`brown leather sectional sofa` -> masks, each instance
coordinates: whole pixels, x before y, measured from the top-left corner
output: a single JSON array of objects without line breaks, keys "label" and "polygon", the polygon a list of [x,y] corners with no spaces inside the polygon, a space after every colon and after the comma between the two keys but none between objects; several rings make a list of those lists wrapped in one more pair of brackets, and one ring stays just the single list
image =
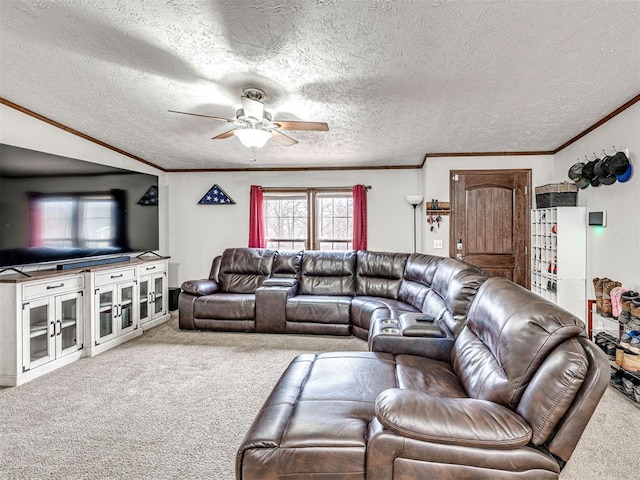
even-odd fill
[{"label": "brown leather sectional sofa", "polygon": [[471,300],[484,278],[476,268],[455,259],[416,254],[358,251],[316,251],[286,252],[262,249],[236,248],[225,250],[221,256],[214,258],[208,279],[183,282],[179,301],[179,328],[186,329],[232,331],[353,335],[367,340],[372,321],[378,318],[397,318],[403,313],[425,312],[442,319],[453,333],[464,322]]},{"label": "brown leather sectional sofa", "polygon": [[[551,303],[504,278],[485,278],[474,269],[454,260],[427,256],[365,252],[305,252],[300,255],[242,251],[222,255],[217,279],[215,261],[211,280],[185,283],[180,301],[180,328],[210,328],[315,333],[313,321],[318,320],[318,333],[347,333],[350,324],[355,334],[364,338],[367,329],[370,351],[311,354],[297,356],[281,377],[255,419],[237,452],[236,480],[345,480],[476,479],[555,480],[571,455],[609,382],[610,368],[605,355],[586,338],[582,321]],[[243,303],[243,313],[230,320],[231,310],[215,309],[211,302],[233,302]],[[444,335],[420,334],[423,311],[436,319],[426,323]],[[302,306],[288,307],[290,300],[303,295]],[[289,279],[274,278],[274,269],[282,269]],[[248,264],[264,267],[249,275]],[[256,285],[255,294],[247,293],[249,283]],[[335,301],[316,298],[334,295]],[[241,275],[262,277],[251,281]]]}]

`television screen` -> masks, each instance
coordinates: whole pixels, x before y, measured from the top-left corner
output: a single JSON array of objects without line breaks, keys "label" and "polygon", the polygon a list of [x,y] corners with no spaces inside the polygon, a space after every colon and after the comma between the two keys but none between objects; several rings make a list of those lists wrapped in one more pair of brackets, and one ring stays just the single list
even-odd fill
[{"label": "television screen", "polygon": [[114,256],[130,253],[158,250],[159,245],[158,184],[157,176],[50,154],[0,143],[0,268],[92,257]]}]

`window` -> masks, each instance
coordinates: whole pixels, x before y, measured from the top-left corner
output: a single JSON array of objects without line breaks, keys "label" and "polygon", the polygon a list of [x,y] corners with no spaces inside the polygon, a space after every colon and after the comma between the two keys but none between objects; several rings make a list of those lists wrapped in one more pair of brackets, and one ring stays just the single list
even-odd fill
[{"label": "window", "polygon": [[33,240],[33,246],[64,248],[93,248],[108,247],[114,245],[115,233],[115,200],[109,195],[71,195],[67,196],[43,196],[34,200],[33,204],[35,228],[39,233],[38,238]]},{"label": "window", "polygon": [[264,189],[265,228],[266,232],[266,247],[276,249],[294,249],[345,250],[353,249],[353,205],[351,189],[336,191],[313,189],[290,191],[272,191]]},{"label": "window", "polygon": [[265,216],[266,244],[267,248],[291,250],[302,249],[306,247],[308,236],[308,199],[306,194],[294,194],[288,195],[284,194],[276,196],[265,196],[264,203],[265,207]]}]

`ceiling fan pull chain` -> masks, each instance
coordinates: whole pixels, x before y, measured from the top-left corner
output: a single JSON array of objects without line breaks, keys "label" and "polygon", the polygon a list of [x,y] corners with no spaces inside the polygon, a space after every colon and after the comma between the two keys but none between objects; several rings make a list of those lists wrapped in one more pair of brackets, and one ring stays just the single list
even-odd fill
[{"label": "ceiling fan pull chain", "polygon": [[257,160],[256,155],[256,151],[257,151],[256,147],[250,147],[252,152],[252,158],[249,160],[252,162],[256,162]]}]

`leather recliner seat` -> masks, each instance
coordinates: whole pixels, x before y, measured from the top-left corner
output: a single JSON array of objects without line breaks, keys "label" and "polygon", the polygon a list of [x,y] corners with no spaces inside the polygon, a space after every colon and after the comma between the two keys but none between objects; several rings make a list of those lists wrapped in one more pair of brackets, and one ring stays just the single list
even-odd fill
[{"label": "leather recliner seat", "polygon": [[237,451],[236,480],[259,480],[326,478],[334,480],[404,480],[422,478],[555,480],[573,451],[609,381],[609,366],[605,355],[585,337],[583,322],[569,313],[506,279],[490,278],[479,289],[447,357],[432,354],[430,339],[423,339],[421,355],[406,354],[399,343],[396,352],[345,352],[301,355],[292,362],[274,388]]}]

